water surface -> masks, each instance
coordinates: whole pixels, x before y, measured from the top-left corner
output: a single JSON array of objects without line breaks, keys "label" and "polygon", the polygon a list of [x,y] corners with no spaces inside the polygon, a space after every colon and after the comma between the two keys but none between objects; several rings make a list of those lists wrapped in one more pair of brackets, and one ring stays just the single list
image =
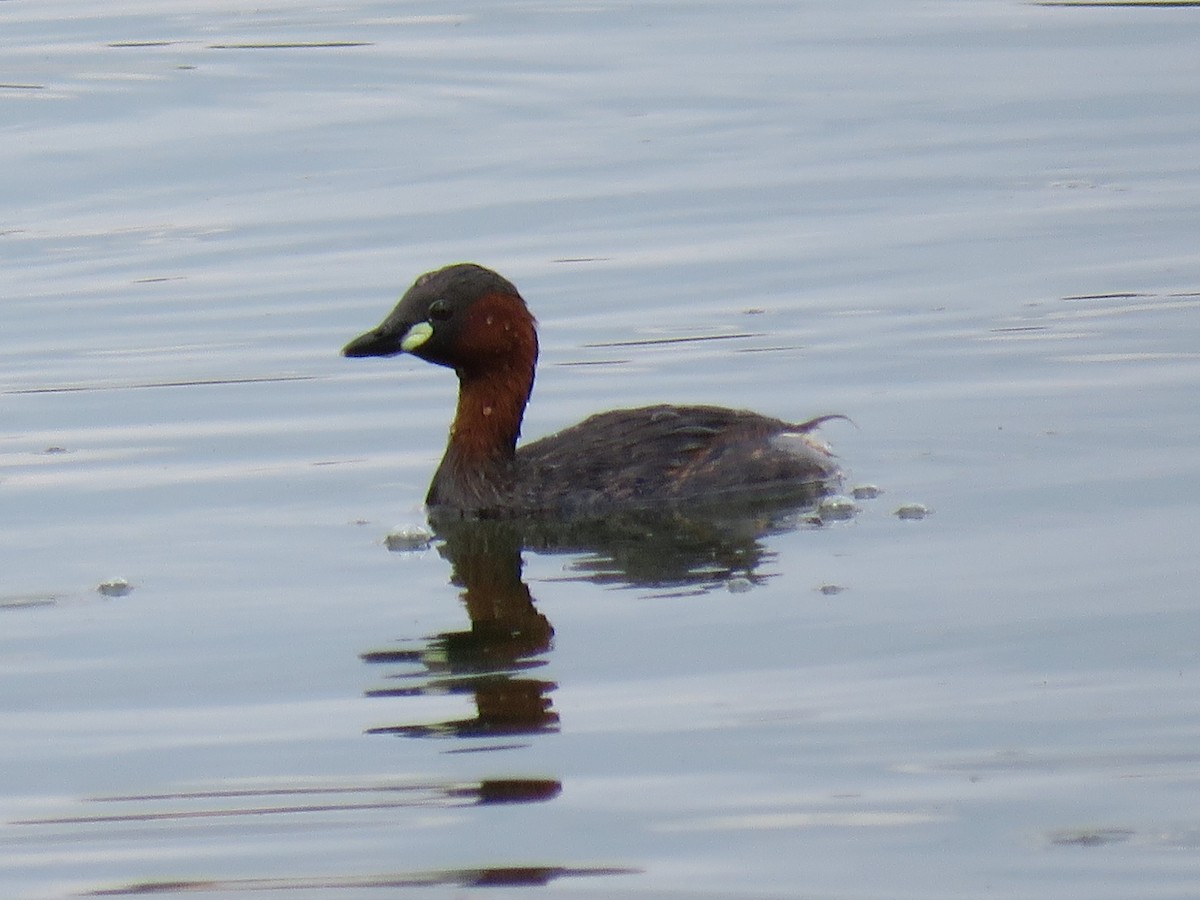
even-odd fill
[{"label": "water surface", "polygon": [[[40,900],[83,895],[457,896],[465,886],[538,885],[543,894],[754,897],[1194,897],[1200,877],[1197,560],[1200,351],[1200,172],[1196,9],[1011,3],[288,4],[258,9],[212,0],[199,4],[0,3],[0,266],[3,294],[0,377],[0,874],[5,896]],[[462,258],[494,266],[519,284],[542,324],[543,364],[524,432],[536,437],[600,408],[665,400],[749,406],[790,419],[841,411],[855,420],[825,427],[854,485],[882,487],[850,520],[822,523],[800,513],[746,543],[731,525],[707,562],[655,548],[650,560],[688,563],[667,572],[611,548],[459,544],[389,553],[388,530],[423,522],[420,500],[443,445],[454,379],[415,360],[341,360],[337,348],[379,319],[417,273]],[[919,521],[893,515],[909,501],[934,511]],[[110,578],[131,583],[122,597],[96,592]]]}]

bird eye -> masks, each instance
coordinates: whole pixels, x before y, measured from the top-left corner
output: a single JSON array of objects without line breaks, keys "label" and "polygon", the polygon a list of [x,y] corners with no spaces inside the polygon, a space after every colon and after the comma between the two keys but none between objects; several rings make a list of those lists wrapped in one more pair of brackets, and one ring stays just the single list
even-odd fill
[{"label": "bird eye", "polygon": [[428,316],[430,320],[443,321],[448,320],[452,314],[452,310],[449,303],[444,298],[439,298],[432,301],[428,308]]}]

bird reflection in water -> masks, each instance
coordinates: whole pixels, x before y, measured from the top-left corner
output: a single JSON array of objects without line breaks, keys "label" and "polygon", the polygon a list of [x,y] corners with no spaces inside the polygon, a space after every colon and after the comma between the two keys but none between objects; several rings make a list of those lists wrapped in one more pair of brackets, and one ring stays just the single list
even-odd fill
[{"label": "bird reflection in water", "polygon": [[637,587],[678,594],[738,586],[750,587],[766,578],[760,568],[771,555],[762,542],[768,535],[801,527],[821,527],[815,504],[836,485],[812,484],[806,493],[742,504],[724,502],[720,506],[649,510],[609,515],[600,520],[480,519],[432,515],[440,553],[451,565],[451,582],[459,586],[471,628],[427,637],[417,649],[377,649],[361,655],[368,664],[401,668],[384,676],[398,684],[367,691],[370,697],[469,695],[475,704],[475,716],[434,723],[396,724],[372,728],[368,733],[420,737],[512,739],[557,732],[560,720],[550,698],[557,684],[534,674],[546,665],[554,632],[522,578],[522,552],[573,554],[569,577],[599,584]]},{"label": "bird reflection in water", "polygon": [[404,724],[369,729],[369,733],[424,737],[494,737],[528,735],[557,731],[558,715],[552,710],[549,695],[556,685],[528,674],[544,665],[554,632],[547,618],[535,608],[529,588],[522,580],[521,534],[510,522],[463,521],[438,527],[441,554],[452,564],[451,581],[462,588],[461,596],[471,622],[469,630],[443,633],[427,639],[422,649],[378,650],[361,655],[367,663],[416,665],[418,671],[390,676],[410,684],[367,691],[370,697],[397,697],[456,694],[474,695],[475,717],[432,724]]}]

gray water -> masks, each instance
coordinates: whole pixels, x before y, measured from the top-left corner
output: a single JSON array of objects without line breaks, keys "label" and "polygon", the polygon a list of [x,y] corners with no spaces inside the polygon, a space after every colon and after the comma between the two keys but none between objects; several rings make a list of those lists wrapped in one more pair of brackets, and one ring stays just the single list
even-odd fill
[{"label": "gray water", "polygon": [[[1193,897],[1200,893],[1200,620],[1196,600],[1200,514],[1200,9],[971,2],[637,3],[91,3],[0,2],[0,886],[20,900],[95,895],[366,897],[530,894],[742,898]],[[423,523],[421,499],[444,442],[454,378],[415,360],[342,360],[337,349],[378,320],[419,272],[465,258],[495,267],[517,283],[541,322],[542,365],[524,433],[536,438],[598,409],[663,401],[742,405],[791,419],[841,412],[824,430],[854,485],[883,489],[843,522],[798,515],[723,558],[668,575],[636,575],[593,547],[527,549],[480,583],[517,617],[520,641],[494,641],[452,577],[453,547],[389,552],[388,531]],[[933,511],[914,521],[893,514],[908,502]]]}]

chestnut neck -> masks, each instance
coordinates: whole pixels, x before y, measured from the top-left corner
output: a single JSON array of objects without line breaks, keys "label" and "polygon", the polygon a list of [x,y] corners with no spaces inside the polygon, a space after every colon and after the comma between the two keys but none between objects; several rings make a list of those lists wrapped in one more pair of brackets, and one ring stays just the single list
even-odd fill
[{"label": "chestnut neck", "polygon": [[516,364],[479,373],[459,370],[459,392],[455,417],[452,425],[447,452],[478,464],[493,460],[511,460],[514,456],[524,412],[533,384],[533,367]]},{"label": "chestnut neck", "polygon": [[528,323],[501,325],[509,345],[506,353],[473,359],[455,367],[459,382],[458,401],[446,451],[432,483],[427,500],[431,505],[447,505],[465,508],[504,506],[513,486],[516,446],[525,409],[533,386],[537,356],[537,339],[531,318]]}]

